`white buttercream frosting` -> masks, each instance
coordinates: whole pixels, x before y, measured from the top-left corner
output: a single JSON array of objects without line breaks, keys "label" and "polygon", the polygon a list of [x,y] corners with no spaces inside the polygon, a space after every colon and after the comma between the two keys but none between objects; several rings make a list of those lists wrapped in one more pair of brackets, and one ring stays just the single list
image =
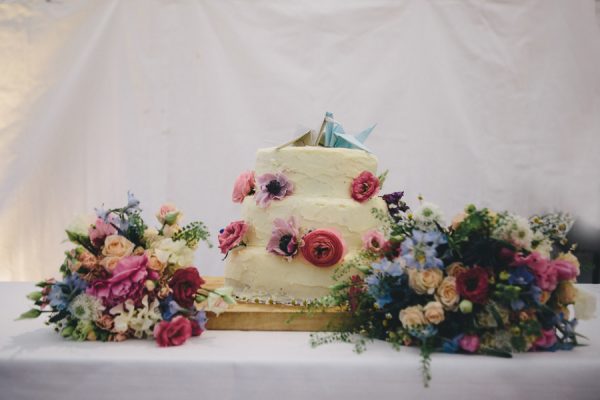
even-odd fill
[{"label": "white buttercream frosting", "polygon": [[372,209],[386,210],[385,202],[377,196],[361,204],[350,197],[351,183],[361,172],[366,171],[376,174],[377,160],[372,154],[359,150],[316,147],[287,147],[279,150],[272,148],[258,150],[255,174],[259,176],[265,173],[282,172],[294,185],[294,193],[279,201],[272,201],[266,209],[258,207],[253,196],[246,197],[242,206],[242,219],[250,226],[245,241],[248,246],[231,251],[226,261],[225,284],[232,287],[238,297],[250,300],[271,301],[281,303],[300,302],[317,298],[328,294],[335,268],[341,264],[326,268],[320,268],[308,263],[299,253],[290,262],[280,256],[267,252],[266,245],[270,238],[274,220],[278,218],[287,219],[292,216],[296,217],[303,232],[320,228],[335,229],[342,237],[348,249],[346,260],[362,248],[362,236],[366,231],[376,228],[381,224],[373,215]]}]

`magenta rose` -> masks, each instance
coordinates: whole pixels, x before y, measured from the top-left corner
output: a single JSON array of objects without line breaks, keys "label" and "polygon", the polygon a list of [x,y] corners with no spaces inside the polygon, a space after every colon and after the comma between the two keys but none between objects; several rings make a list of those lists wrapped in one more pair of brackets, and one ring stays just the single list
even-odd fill
[{"label": "magenta rose", "polygon": [[361,203],[366,201],[370,199],[378,193],[380,187],[380,183],[378,178],[369,171],[363,171],[358,177],[354,179],[351,185],[351,195],[353,199]]},{"label": "magenta rose", "polygon": [[480,346],[480,340],[478,336],[474,335],[465,335],[459,340],[459,344],[460,348],[467,352],[472,353],[476,353]]},{"label": "magenta rose", "polygon": [[245,197],[254,193],[255,183],[254,171],[246,171],[239,175],[235,182],[232,195],[232,201],[236,203],[242,203]]},{"label": "magenta rose", "polygon": [[225,228],[221,231],[218,237],[219,243],[219,247],[222,253],[226,254],[232,249],[242,244],[243,244],[243,238],[246,233],[248,229],[248,225],[243,221],[235,221],[231,223]]},{"label": "magenta rose", "polygon": [[568,261],[567,260],[557,260],[551,261],[552,266],[556,272],[557,276],[557,279],[561,281],[566,280],[573,280],[579,275],[579,271],[575,265]]},{"label": "magenta rose", "polygon": [[487,302],[488,298],[488,290],[489,284],[487,271],[478,265],[459,274],[456,278],[456,288],[461,297],[471,301],[474,303],[483,304]]},{"label": "magenta rose", "polygon": [[162,321],[155,325],[154,331],[153,333],[157,343],[161,347],[179,346],[186,342],[192,335],[192,330],[193,330],[191,321],[185,317],[181,316],[176,316],[170,321]]},{"label": "magenta rose", "polygon": [[345,243],[337,233],[331,230],[325,229],[318,229],[308,233],[303,238],[304,244],[301,248],[302,254],[307,261],[318,267],[328,267],[336,264],[342,259],[345,253],[346,249]]},{"label": "magenta rose", "polygon": [[145,254],[140,256],[130,256],[122,258],[117,264],[113,272],[113,276],[108,279],[98,280],[92,283],[87,289],[87,293],[100,299],[106,307],[111,307],[130,299],[137,303],[141,300],[143,293],[145,282],[149,275],[147,268],[148,259]]},{"label": "magenta rose", "polygon": [[106,222],[102,219],[98,218],[94,225],[90,226],[88,232],[90,240],[95,247],[101,247],[104,243],[106,237],[117,233],[116,228],[111,224]]},{"label": "magenta rose", "polygon": [[535,348],[547,349],[555,345],[557,341],[555,329],[553,328],[548,330],[542,330],[541,335],[533,344]]},{"label": "magenta rose", "polygon": [[169,282],[169,286],[172,290],[174,299],[181,307],[189,308],[193,306],[197,290],[206,282],[200,277],[197,269],[194,267],[189,267],[176,270]]}]

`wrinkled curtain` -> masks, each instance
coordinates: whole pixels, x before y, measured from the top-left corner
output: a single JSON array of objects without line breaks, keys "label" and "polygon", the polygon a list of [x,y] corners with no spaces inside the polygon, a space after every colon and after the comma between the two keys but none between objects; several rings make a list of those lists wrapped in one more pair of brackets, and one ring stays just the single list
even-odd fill
[{"label": "wrinkled curtain", "polygon": [[[595,1],[335,0],[303,1],[68,0],[28,1],[0,2],[0,280],[31,280],[57,274],[65,248],[64,229],[75,215],[102,205],[118,206],[125,202],[127,189],[139,196],[148,219],[163,201],[172,201],[185,211],[186,220],[203,219],[211,229],[215,240],[218,229],[239,216],[240,208],[230,202],[233,179],[242,171],[253,168],[255,149],[287,142],[299,124],[318,129],[325,111],[331,111],[350,133],[378,123],[367,144],[379,158],[380,170],[390,169],[386,190],[405,190],[412,205],[419,194],[441,206],[449,219],[468,202],[527,214],[562,209],[573,213],[588,225],[600,227],[600,36]],[[222,275],[219,249],[202,248],[196,260],[203,275]]]}]

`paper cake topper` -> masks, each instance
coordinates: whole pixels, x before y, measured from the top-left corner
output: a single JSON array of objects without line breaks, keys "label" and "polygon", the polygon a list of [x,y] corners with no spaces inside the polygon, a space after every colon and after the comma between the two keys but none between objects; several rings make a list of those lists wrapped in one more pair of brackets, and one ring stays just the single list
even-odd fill
[{"label": "paper cake topper", "polygon": [[289,146],[317,146],[321,145],[325,147],[338,148],[360,149],[368,152],[372,152],[363,144],[367,139],[376,125],[366,129],[354,135],[347,134],[340,123],[335,120],[331,112],[327,112],[324,119],[318,134],[315,136],[314,131],[303,128],[294,137],[291,141],[277,147],[277,149]]}]

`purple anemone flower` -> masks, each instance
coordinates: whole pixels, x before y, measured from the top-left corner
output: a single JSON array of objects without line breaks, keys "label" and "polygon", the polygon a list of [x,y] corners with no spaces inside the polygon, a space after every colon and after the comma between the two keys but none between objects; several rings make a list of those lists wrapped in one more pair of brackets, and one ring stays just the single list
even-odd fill
[{"label": "purple anemone flower", "polygon": [[278,218],[274,220],[272,235],[267,245],[267,251],[279,255],[290,258],[294,256],[298,253],[300,237],[297,219],[292,216],[286,222],[284,219]]},{"label": "purple anemone flower", "polygon": [[257,181],[258,190],[255,196],[257,205],[262,208],[266,208],[272,200],[281,200],[285,197],[293,193],[293,184],[281,173],[271,174],[269,172],[258,177],[256,181]]}]

